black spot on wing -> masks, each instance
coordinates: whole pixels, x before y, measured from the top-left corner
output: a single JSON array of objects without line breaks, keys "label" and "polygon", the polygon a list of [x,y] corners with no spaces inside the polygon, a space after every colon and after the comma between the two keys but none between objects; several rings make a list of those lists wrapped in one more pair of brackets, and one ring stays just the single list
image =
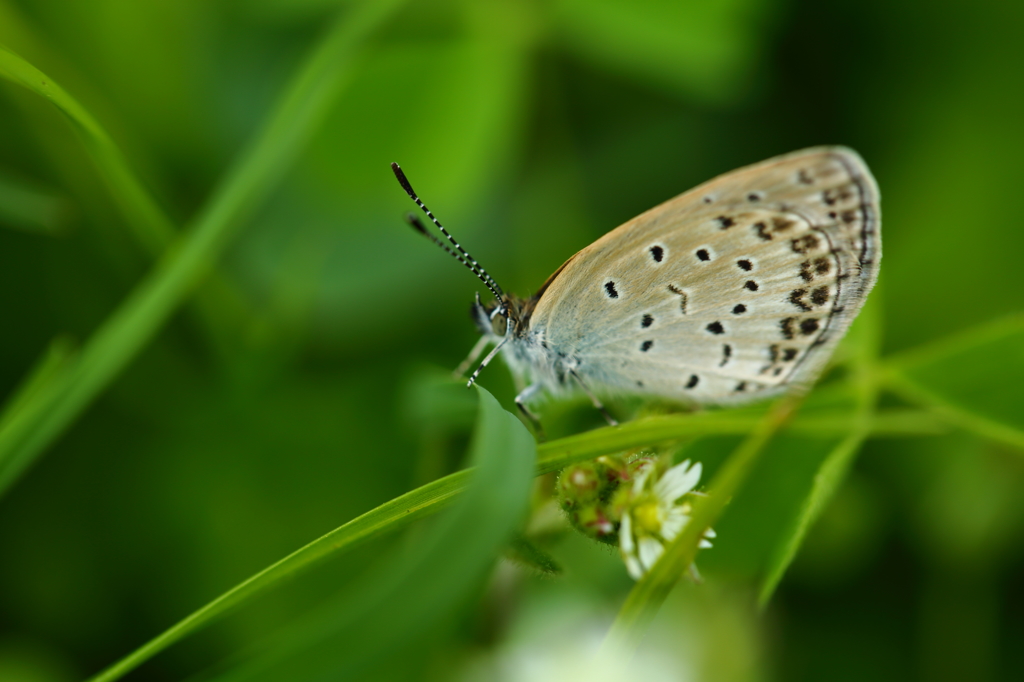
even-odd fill
[{"label": "black spot on wing", "polygon": [[653,346],[654,342],[653,340],[647,340],[642,343],[640,349],[642,352],[646,352],[650,350]]},{"label": "black spot on wing", "polygon": [[783,232],[788,230],[795,226],[798,222],[782,216],[776,216],[772,218],[772,232]]},{"label": "black spot on wing", "polygon": [[789,302],[801,310],[806,312],[813,309],[803,300],[807,293],[807,289],[801,288],[792,291],[788,298]]},{"label": "black spot on wing", "polygon": [[662,262],[664,255],[664,248],[658,245],[653,245],[655,246],[651,246],[649,250],[654,261],[657,262]]},{"label": "black spot on wing", "polygon": [[791,240],[791,246],[792,250],[797,253],[804,254],[811,250],[817,249],[820,245],[820,239],[815,235],[810,234]]},{"label": "black spot on wing", "polygon": [[737,315],[745,313],[748,310],[744,304],[736,304],[732,310],[732,314]]},{"label": "black spot on wing", "polygon": [[699,383],[699,379],[698,375],[694,374],[690,376],[688,381],[685,387],[688,389],[692,389],[696,387]]},{"label": "black spot on wing", "polygon": [[644,314],[641,323],[643,328],[647,328],[651,326],[654,322],[654,318],[649,314]]},{"label": "black spot on wing", "polygon": [[695,252],[696,257],[701,261],[707,261],[711,259],[709,252],[705,249],[700,249]]},{"label": "black spot on wing", "polygon": [[606,293],[609,298],[618,298],[619,294],[617,290],[613,281],[609,281],[604,284],[604,286]]},{"label": "black spot on wing", "polygon": [[711,333],[717,335],[725,333],[724,327],[720,321],[717,321],[710,323],[706,326],[706,330]]},{"label": "black spot on wing", "polygon": [[750,272],[753,268],[752,262],[748,259],[741,259],[737,261],[737,266],[741,269]]},{"label": "black spot on wing", "polygon": [[681,313],[685,315],[687,311],[686,310],[688,299],[687,293],[673,284],[669,284],[668,288],[671,292],[680,296],[681,300],[680,305]]},{"label": "black spot on wing", "polygon": [[800,277],[807,282],[813,281],[816,277],[828,275],[831,271],[832,264],[830,258],[826,256],[821,256],[812,260],[803,261],[800,265]]},{"label": "black spot on wing", "polygon": [[832,188],[824,190],[822,194],[822,201],[829,206],[833,206],[839,202],[846,202],[854,198],[849,186],[842,186],[844,187]]}]

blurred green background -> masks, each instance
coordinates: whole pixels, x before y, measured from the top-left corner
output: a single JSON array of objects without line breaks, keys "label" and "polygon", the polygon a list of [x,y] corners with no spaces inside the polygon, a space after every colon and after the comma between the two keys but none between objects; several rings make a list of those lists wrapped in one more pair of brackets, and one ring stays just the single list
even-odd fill
[{"label": "blurred green background", "polygon": [[[384,12],[352,49],[329,106],[309,123],[298,155],[276,160],[214,269],[159,332],[0,500],[0,680],[32,682],[75,680],[93,674],[242,580],[358,514],[461,466],[474,402],[437,389],[437,378],[458,364],[476,339],[466,311],[479,282],[402,224],[411,205],[387,166],[398,160],[421,196],[505,288],[526,295],[574,252],[624,220],[721,172],[806,146],[843,143],[859,151],[874,171],[883,195],[884,261],[872,302],[880,316],[885,356],[1024,309],[1024,224],[1016,207],[1024,180],[1024,2],[846,1],[407,0]],[[1024,679],[1024,460],[1010,447],[956,430],[943,437],[871,440],[806,543],[766,613],[758,614],[749,584],[712,564],[705,586],[678,588],[655,629],[674,654],[672,680]],[[192,225],[334,19],[356,14],[360,3],[323,0],[0,0],[0,42],[56,81],[98,120],[178,230]],[[139,244],[126,213],[67,118],[39,95],[5,81],[0,84],[0,394],[11,396],[56,337],[74,348],[92,335],[153,268],[155,250]],[[403,659],[400,650],[372,676],[382,679],[491,679],[557,635],[584,634],[615,610],[631,584],[616,555],[560,530],[547,547],[567,567],[564,578],[541,579],[503,563],[440,634],[421,625],[430,652]],[[376,541],[312,571],[143,665],[128,679],[175,680],[223,667],[372,567],[379,556],[416,540],[412,532]],[[1021,427],[1024,405],[1017,372],[1000,393],[977,397]],[[575,404],[559,409],[555,436],[600,424],[592,412]],[[512,390],[506,370],[495,365],[481,381],[508,406]]]}]

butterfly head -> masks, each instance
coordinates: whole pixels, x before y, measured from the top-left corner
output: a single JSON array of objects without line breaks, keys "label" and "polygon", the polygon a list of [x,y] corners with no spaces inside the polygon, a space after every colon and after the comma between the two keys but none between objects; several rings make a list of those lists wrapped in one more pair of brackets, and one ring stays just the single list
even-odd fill
[{"label": "butterfly head", "polygon": [[471,316],[481,334],[496,340],[504,338],[507,333],[516,334],[522,332],[528,320],[528,302],[512,295],[504,295],[502,299],[487,303],[482,302],[478,293],[470,311]]},{"label": "butterfly head", "polygon": [[433,234],[415,214],[407,214],[407,221],[418,232],[465,266],[482,282],[494,296],[494,302],[483,304],[478,293],[471,309],[471,316],[484,338],[495,346],[469,379],[468,385],[472,385],[479,373],[508,341],[525,337],[529,324],[529,318],[540,294],[527,300],[505,293],[490,275],[454,238],[443,226],[417,195],[400,167],[393,163],[392,170],[402,187],[433,224],[444,240]]}]

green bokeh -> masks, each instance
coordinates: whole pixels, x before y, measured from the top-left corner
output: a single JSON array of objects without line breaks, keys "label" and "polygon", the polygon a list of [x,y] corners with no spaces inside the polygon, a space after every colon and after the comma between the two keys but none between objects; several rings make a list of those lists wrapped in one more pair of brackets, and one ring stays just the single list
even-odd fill
[{"label": "green bokeh", "polygon": [[[1024,222],[1018,212],[1024,153],[1024,3],[990,0],[973,3],[581,0],[408,0],[360,45],[335,100],[297,155],[257,197],[215,270],[158,334],[0,500],[0,680],[58,682],[92,675],[244,579],[365,511],[462,466],[475,402],[439,380],[476,342],[467,309],[480,283],[402,224],[410,205],[388,167],[398,160],[429,205],[507,290],[528,294],[577,249],[641,211],[723,171],[806,146],[843,143],[859,151],[876,174],[883,198],[885,256],[876,293],[886,357],[1024,309]],[[766,452],[748,494],[720,524],[719,557],[708,552],[706,586],[679,588],[655,626],[684,639],[695,679],[1018,679],[1024,676],[1024,540],[1024,461],[1007,442],[955,433],[943,437],[869,440],[849,480],[815,526],[766,614],[756,613],[753,583],[798,501],[792,498],[760,514],[761,500],[802,491],[832,442],[782,438]],[[193,223],[324,33],[366,3],[321,0],[0,0],[0,43],[52,77],[100,123],[177,231]],[[57,337],[85,342],[152,268],[154,260],[69,120],[35,93],[0,81],[0,396],[11,396]],[[558,580],[503,566],[440,635],[430,628],[373,674],[379,679],[455,679],[481,659],[490,665],[522,642],[531,617],[555,621],[551,606],[566,603],[607,620],[630,586],[616,554],[554,531],[545,546],[567,570]],[[375,541],[307,573],[140,667],[128,679],[166,680],[221,673],[295,620],[430,532],[416,524],[407,533]],[[951,404],[1020,430],[1024,413],[1024,337],[1018,330],[984,348],[951,348],[938,365],[923,356],[904,373]],[[549,408],[553,437],[589,428],[600,421],[580,402]],[[686,451],[714,466],[736,441],[709,438]],[[481,381],[508,407],[513,384],[497,365]]]}]

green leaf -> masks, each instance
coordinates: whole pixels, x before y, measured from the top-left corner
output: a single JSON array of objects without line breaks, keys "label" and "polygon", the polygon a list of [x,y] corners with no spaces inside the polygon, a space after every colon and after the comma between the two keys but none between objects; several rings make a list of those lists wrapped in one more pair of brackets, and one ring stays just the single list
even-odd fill
[{"label": "green leaf", "polygon": [[884,375],[887,387],[910,401],[932,409],[951,423],[985,438],[1008,445],[1024,453],[1024,315],[1017,314],[905,353],[892,358],[886,363]]},{"label": "green leaf", "polygon": [[478,389],[480,402],[470,459],[475,468],[473,480],[462,498],[425,533],[410,538],[411,547],[383,559],[359,583],[346,590],[341,599],[285,636],[283,648],[228,676],[232,679],[261,680],[342,678],[357,675],[364,668],[399,650],[427,631],[437,631],[476,592],[499,553],[523,518],[528,507],[536,446],[528,430],[483,389]]},{"label": "green leaf", "polygon": [[556,559],[536,545],[523,535],[517,535],[509,544],[506,550],[506,556],[510,559],[527,567],[543,575],[554,576],[561,575],[564,571]]},{"label": "green leaf", "polygon": [[[37,393],[0,429],[0,495],[4,492],[48,445],[54,441],[149,341],[211,267],[242,222],[270,190],[315,130],[353,67],[358,50],[370,34],[399,6],[400,0],[366,2],[343,14],[292,80],[266,124],[208,202],[179,244],[166,253],[154,269],[91,337],[76,360],[62,374]],[[0,69],[6,68],[20,78],[37,80],[43,76],[4,50],[0,54]],[[35,87],[57,99],[63,94],[51,83],[42,80]]]}]

